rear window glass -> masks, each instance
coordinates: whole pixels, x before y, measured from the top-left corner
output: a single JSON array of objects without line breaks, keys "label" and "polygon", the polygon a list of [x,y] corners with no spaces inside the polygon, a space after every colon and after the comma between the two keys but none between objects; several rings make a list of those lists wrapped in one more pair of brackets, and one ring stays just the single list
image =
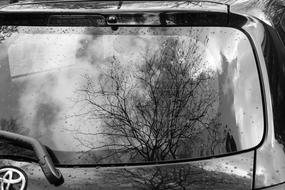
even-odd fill
[{"label": "rear window glass", "polygon": [[[262,101],[258,72],[252,48],[246,36],[239,30],[223,27],[121,27],[115,31],[107,27],[19,27],[3,26],[1,30],[0,59],[0,126],[2,130],[6,130],[34,137],[52,150],[61,164],[92,164],[129,163],[174,160],[218,155],[252,148],[261,141],[264,127]],[[13,152],[13,148],[9,149],[2,147],[0,154],[20,154],[21,151]]]}]

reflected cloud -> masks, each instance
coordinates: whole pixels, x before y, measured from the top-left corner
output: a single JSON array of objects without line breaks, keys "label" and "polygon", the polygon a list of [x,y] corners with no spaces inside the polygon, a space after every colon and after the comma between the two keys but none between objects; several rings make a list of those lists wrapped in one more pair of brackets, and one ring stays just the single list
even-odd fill
[{"label": "reflected cloud", "polygon": [[[169,28],[128,28],[120,27],[116,32],[108,28],[58,28],[18,27],[19,33],[15,34],[7,42],[10,68],[11,78],[10,85],[18,85],[11,92],[17,95],[17,104],[11,113],[16,115],[23,126],[30,129],[30,135],[39,139],[59,154],[63,162],[100,163],[154,161],[212,156],[242,150],[256,145],[257,141],[250,141],[251,131],[248,127],[253,125],[247,117],[242,116],[249,109],[251,117],[259,117],[262,109],[256,112],[256,116],[251,113],[255,106],[261,104],[261,98],[252,103],[252,98],[255,94],[249,92],[254,87],[259,90],[257,74],[253,79],[247,76],[257,71],[251,50],[244,53],[244,49],[251,47],[246,38],[241,32],[234,29],[217,27],[205,28],[194,27],[190,28],[175,27]],[[250,64],[251,69],[244,73],[243,66]],[[248,85],[244,80],[249,78],[252,84]]]}]

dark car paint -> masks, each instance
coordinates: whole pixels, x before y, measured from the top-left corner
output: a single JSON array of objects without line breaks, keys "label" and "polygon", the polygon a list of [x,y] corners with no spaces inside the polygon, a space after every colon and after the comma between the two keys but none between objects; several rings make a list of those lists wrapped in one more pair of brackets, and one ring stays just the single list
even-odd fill
[{"label": "dark car paint", "polygon": [[65,183],[58,187],[55,187],[49,184],[45,178],[40,168],[35,164],[20,162],[15,162],[8,160],[3,160],[4,165],[14,165],[23,169],[28,174],[28,189],[32,190],[43,189],[47,190],[52,189],[104,189],[190,189],[251,189],[253,170],[254,152],[252,151],[247,153],[221,158],[205,160],[205,161],[188,162],[173,164],[145,166],[113,167],[69,168],[59,168],[65,179]]},{"label": "dark car paint", "polygon": [[268,80],[270,87],[271,97],[271,101],[273,118],[268,117],[268,125],[267,134],[265,141],[261,147],[257,151],[257,158],[256,169],[257,173],[256,178],[256,187],[261,187],[270,185],[282,182],[284,182],[285,178],[285,162],[284,147],[285,143],[284,134],[284,121],[285,107],[284,90],[285,74],[284,65],[285,55],[284,46],[278,35],[275,30],[270,27],[264,27],[266,35],[262,43],[262,47],[267,69],[268,75]]},{"label": "dark car paint", "polygon": [[[197,161],[190,161],[172,164],[149,166],[140,166],[113,168],[60,168],[66,182],[58,189],[95,189],[99,188],[106,189],[122,188],[129,189],[137,188],[146,189],[174,189],[206,189],[210,188],[221,189],[237,188],[235,189],[249,189],[254,186],[259,188],[276,184],[281,183],[285,181],[285,166],[285,159],[284,148],[279,139],[275,137],[275,133],[279,133],[276,129],[274,134],[275,119],[275,115],[279,110],[274,108],[279,104],[274,100],[276,93],[276,88],[280,88],[282,83],[275,82],[278,75],[271,70],[280,71],[281,61],[284,56],[283,45],[276,42],[277,38],[275,32],[267,25],[252,17],[234,14],[230,14],[229,19],[228,26],[238,28],[244,31],[253,42],[255,49],[256,57],[259,63],[260,71],[260,77],[262,82],[266,120],[266,130],[264,138],[257,150],[248,150],[248,152],[218,158],[214,158]],[[29,177],[29,189],[54,189],[55,187],[48,184],[39,168],[36,164],[24,163],[4,160],[2,164],[9,165],[16,165],[26,171]],[[276,58],[272,57],[269,55],[276,55]],[[228,162],[231,166],[226,166]],[[256,164],[256,170],[253,168]],[[240,174],[248,174],[245,176]]]}]

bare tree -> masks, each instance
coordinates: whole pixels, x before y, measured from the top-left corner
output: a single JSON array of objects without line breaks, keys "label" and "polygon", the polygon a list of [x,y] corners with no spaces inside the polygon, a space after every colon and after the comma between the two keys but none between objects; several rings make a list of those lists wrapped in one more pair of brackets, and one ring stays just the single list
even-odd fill
[{"label": "bare tree", "polygon": [[110,189],[115,186],[118,188],[131,189],[150,190],[159,190],[170,189],[174,190],[195,189],[210,189],[214,187],[218,187],[222,189],[242,189],[248,187],[251,183],[250,178],[240,176],[235,174],[234,172],[230,174],[216,170],[212,171],[205,169],[204,165],[208,164],[188,164],[181,165],[183,164],[175,165],[167,165],[156,167],[124,168],[103,172],[100,181],[103,184],[109,184]]},{"label": "bare tree", "polygon": [[161,42],[160,49],[155,52],[147,52],[144,58],[144,62],[135,72],[129,73],[125,72],[121,65],[120,61],[114,56],[110,62],[109,68],[100,78],[99,83],[95,80],[99,80],[86,75],[87,86],[79,91],[84,95],[84,101],[92,108],[88,111],[96,118],[104,122],[103,131],[96,133],[89,133],[86,135],[100,135],[109,140],[103,146],[89,147],[92,150],[105,149],[109,153],[96,161],[110,157],[120,160],[125,159],[132,161],[155,161],[185,158],[197,156],[195,147],[205,139],[205,135],[210,135],[204,132],[209,128],[218,126],[215,110],[217,106],[217,90],[215,86],[216,79],[213,77],[214,73],[207,69],[203,61],[202,54],[197,46],[191,45],[185,40],[178,40],[174,38],[170,38]]}]

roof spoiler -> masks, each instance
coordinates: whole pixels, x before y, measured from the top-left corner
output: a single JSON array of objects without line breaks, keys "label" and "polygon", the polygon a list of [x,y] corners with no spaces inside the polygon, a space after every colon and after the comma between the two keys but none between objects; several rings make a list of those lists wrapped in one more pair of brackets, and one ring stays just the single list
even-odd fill
[{"label": "roof spoiler", "polygon": [[[229,12],[230,5],[225,3],[210,1],[205,0],[205,1],[194,0],[188,1],[132,1],[128,0],[124,1],[111,1],[111,2],[99,0],[100,1],[84,0],[52,0],[28,2],[17,0],[9,0],[9,3],[12,4],[17,3],[17,7],[12,6],[8,6],[3,10],[11,11],[15,10],[22,11],[32,10],[37,11],[43,11],[50,8],[55,11],[60,10],[64,12],[69,11],[74,12],[78,11],[77,7],[79,6],[81,8],[86,10],[84,11],[94,11],[92,12],[104,11],[104,9],[113,10],[130,11],[130,10],[138,12],[142,11],[146,12],[153,11],[173,10],[188,11],[196,11],[219,12]],[[78,5],[78,6],[70,7],[71,3],[73,5]],[[40,3],[41,7],[40,9],[37,5]],[[64,2],[66,6],[62,6]]]},{"label": "roof spoiler", "polygon": [[[122,26],[154,25],[159,26],[206,26],[210,25],[215,26],[224,26],[229,24],[230,5],[224,3],[208,1],[135,1],[137,2],[129,1],[101,1],[79,0],[62,0],[60,1],[51,1],[29,2],[19,1],[21,2],[11,5],[9,5],[0,9],[0,25],[23,26],[111,26],[115,28]],[[14,2],[19,0],[9,0]]]}]

